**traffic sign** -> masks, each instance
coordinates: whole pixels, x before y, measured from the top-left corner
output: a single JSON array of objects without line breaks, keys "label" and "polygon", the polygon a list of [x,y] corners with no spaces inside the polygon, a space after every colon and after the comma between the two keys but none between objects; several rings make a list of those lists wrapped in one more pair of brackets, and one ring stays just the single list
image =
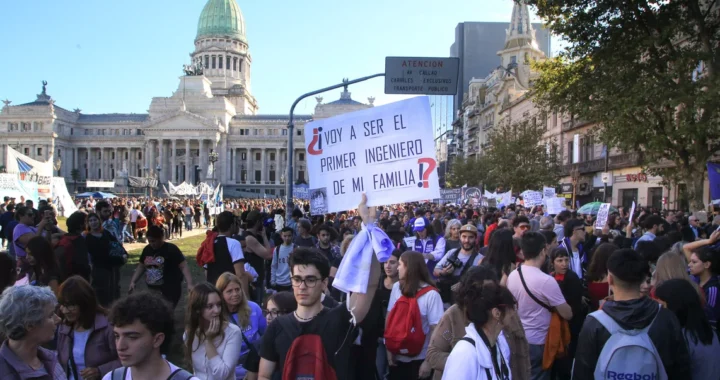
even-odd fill
[{"label": "traffic sign", "polygon": [[455,95],[457,91],[459,67],[459,58],[425,57],[386,57],[385,74],[385,94],[415,94],[438,95]]}]

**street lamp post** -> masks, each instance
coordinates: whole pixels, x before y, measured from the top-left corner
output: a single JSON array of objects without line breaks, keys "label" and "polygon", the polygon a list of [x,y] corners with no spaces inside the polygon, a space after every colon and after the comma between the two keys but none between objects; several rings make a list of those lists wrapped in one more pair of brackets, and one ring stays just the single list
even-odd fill
[{"label": "street lamp post", "polygon": [[217,186],[216,185],[216,181],[215,164],[218,161],[219,157],[218,153],[214,151],[213,151],[209,153],[209,161],[211,162],[212,168],[212,172],[213,187]]},{"label": "street lamp post", "polygon": [[580,173],[578,168],[574,167],[571,171],[570,173],[573,187],[572,199],[572,203],[571,207],[576,207],[576,200],[577,186],[579,181]]}]

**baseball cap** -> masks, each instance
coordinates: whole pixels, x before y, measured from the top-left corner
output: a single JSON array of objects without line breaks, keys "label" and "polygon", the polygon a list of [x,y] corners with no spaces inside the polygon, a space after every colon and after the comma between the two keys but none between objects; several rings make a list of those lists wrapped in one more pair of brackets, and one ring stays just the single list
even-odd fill
[{"label": "baseball cap", "polygon": [[473,233],[476,237],[478,232],[477,230],[477,227],[471,224],[466,224],[460,228],[459,233],[461,234],[464,232],[466,232]]},{"label": "baseball cap", "polygon": [[418,218],[414,221],[413,226],[413,231],[416,232],[421,231],[425,229],[429,223],[426,218],[422,217],[423,218]]}]

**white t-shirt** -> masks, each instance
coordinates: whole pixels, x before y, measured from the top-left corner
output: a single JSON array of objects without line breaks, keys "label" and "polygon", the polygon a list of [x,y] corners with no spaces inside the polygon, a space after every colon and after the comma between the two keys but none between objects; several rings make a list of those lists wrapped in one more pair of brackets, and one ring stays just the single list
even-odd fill
[{"label": "white t-shirt", "polygon": [[[230,253],[231,260],[233,264],[237,263],[238,261],[245,260],[241,245],[239,241],[229,237],[226,237],[226,239],[229,255]],[[217,237],[225,237],[224,235],[220,235]],[[207,263],[203,268],[207,269]]]},{"label": "white t-shirt", "polygon": [[[507,287],[518,302],[518,313],[522,323],[529,344],[536,345],[543,345],[545,342],[551,318],[551,313],[532,299],[525,290],[516,268],[508,277]],[[544,273],[538,268],[527,265],[522,265],[523,276],[528,287],[534,296],[547,305],[553,307],[566,303],[558,284],[554,278]]]},{"label": "white t-shirt", "polygon": [[136,209],[132,209],[130,212],[130,221],[133,223],[137,221],[137,220],[140,216],[144,217],[144,216],[141,211]]},{"label": "white t-shirt", "polygon": [[[425,360],[427,348],[432,334],[429,334],[430,326],[436,326],[439,322],[444,312],[443,304],[440,295],[437,291],[430,291],[417,299],[418,305],[420,311],[423,331],[426,335],[424,344],[421,353],[414,357],[399,355],[395,356],[397,360],[403,362],[408,362],[416,360]],[[397,301],[402,295],[400,288],[400,283],[396,282],[392,288],[387,311],[390,312]],[[427,286],[427,284],[423,284],[423,288]]]},{"label": "white t-shirt", "polygon": [[[75,364],[78,374],[86,368],[85,360],[84,355],[86,346],[91,330],[87,330],[81,332],[73,331],[73,349],[72,353]],[[75,378],[71,370],[70,373],[69,380],[80,380]]]},{"label": "white t-shirt", "polygon": [[[169,365],[169,366],[171,374],[180,368],[168,361],[165,362]],[[125,380],[132,380],[132,369],[130,368],[126,370]],[[112,371],[103,376],[102,380],[112,380]],[[197,377],[193,376],[188,380],[201,380]]]}]

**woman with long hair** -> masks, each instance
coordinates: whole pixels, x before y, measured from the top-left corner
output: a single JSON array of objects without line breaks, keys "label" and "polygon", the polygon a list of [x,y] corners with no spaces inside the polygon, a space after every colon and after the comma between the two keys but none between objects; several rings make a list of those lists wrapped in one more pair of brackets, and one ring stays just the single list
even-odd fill
[{"label": "woman with long hair", "polygon": [[219,276],[216,285],[218,291],[222,294],[222,298],[229,314],[229,322],[238,326],[244,336],[238,361],[235,371],[236,379],[244,379],[247,370],[243,367],[251,351],[257,351],[257,346],[265,332],[267,326],[267,322],[263,314],[261,307],[248,299],[242,290],[241,283],[238,277],[231,273],[227,272]]},{"label": "woman with long hair", "polygon": [[589,294],[591,311],[598,310],[601,301],[610,295],[610,289],[607,278],[607,262],[611,254],[620,248],[612,243],[603,243],[594,247],[591,260],[585,277],[587,281]]},{"label": "woman with long hair", "polygon": [[107,318],[107,311],[99,305],[93,288],[86,280],[79,276],[72,276],[63,282],[59,291],[58,300],[63,320],[58,329],[58,336],[57,349],[59,362],[65,371],[69,380],[98,379],[105,374],[122,366],[118,358],[114,337],[114,331]]},{"label": "woman with long hair", "polygon": [[720,253],[715,249],[708,247],[704,247],[691,254],[688,266],[690,274],[696,277],[699,285],[703,290],[707,304],[705,309],[709,320],[712,326],[717,329],[720,318],[720,301],[718,293],[720,289],[720,279],[718,279],[718,274],[720,270]]},{"label": "woman with long hair", "polygon": [[720,343],[704,312],[696,289],[685,279],[671,279],[659,284],[655,291],[656,297],[664,306],[675,314],[682,328],[689,351],[691,372],[687,377],[691,379],[720,379],[720,363],[717,359],[717,353],[720,349]]},{"label": "woman with long hair", "polygon": [[513,231],[506,228],[495,230],[492,237],[489,242],[487,253],[481,262],[481,265],[489,266],[500,280],[500,284],[505,286],[507,282],[507,276],[516,268],[516,255],[514,250]]},{"label": "woman with long hair", "polygon": [[228,380],[235,380],[235,370],[242,345],[241,328],[227,320],[227,310],[223,302],[222,294],[211,283],[203,282],[194,286],[188,297],[185,315],[185,330],[184,334],[185,358],[190,370],[201,380],[209,379]]},{"label": "woman with long hair", "polygon": [[266,319],[267,325],[269,325],[279,316],[294,312],[297,308],[297,302],[292,291],[282,291],[270,295],[266,301],[263,313]]},{"label": "woman with long hair", "polygon": [[464,338],[455,345],[446,362],[442,379],[482,379],[487,380],[512,378],[510,371],[511,351],[504,335],[500,334],[504,327],[508,324],[515,307],[516,301],[508,289],[495,283],[480,282],[472,284],[472,290],[465,293],[465,313],[469,321]]},{"label": "woman with long hair", "polygon": [[451,219],[447,224],[444,237],[446,242],[445,253],[452,249],[460,248],[460,229],[462,225],[459,219]]},{"label": "woman with long hair", "polygon": [[[392,289],[395,283],[399,282],[399,273],[398,269],[400,257],[403,252],[396,248],[386,262],[381,264],[383,267],[383,274],[381,277],[381,283],[376,292],[372,302],[371,310],[374,310],[377,305],[381,311],[380,316],[374,330],[379,338],[383,337],[384,333],[387,310],[390,299]],[[383,379],[386,377],[388,369],[387,354],[384,342],[380,339],[377,346],[376,359],[376,369]]]},{"label": "woman with long hair", "polygon": [[119,281],[115,276],[115,272],[112,268],[123,264],[124,260],[121,256],[110,256],[111,242],[118,240],[109,232],[104,230],[102,226],[102,220],[98,214],[94,213],[90,213],[87,217],[87,223],[85,237],[88,252],[90,256],[92,264],[92,285],[95,290],[99,303],[105,307],[109,307],[115,299],[119,298],[119,295],[115,288]]},{"label": "woman with long hair", "polygon": [[[435,284],[428,273],[423,254],[412,251],[406,251],[400,257],[398,268],[398,275],[399,281],[393,285],[387,310],[390,313],[400,297],[415,298],[420,311],[423,331],[425,335],[425,340],[422,351],[418,355],[411,357],[387,351],[387,356],[390,367],[388,379],[393,380],[411,380],[428,377],[432,369],[425,360],[427,348],[430,338],[435,327],[439,322],[443,313],[443,305],[439,292],[434,288]],[[421,290],[425,293],[416,298],[417,293]],[[386,334],[388,330],[389,317],[386,322]],[[430,291],[422,289],[427,287],[433,287]]]},{"label": "woman with long hair", "polygon": [[31,272],[30,283],[37,286],[48,286],[57,296],[61,277],[60,270],[51,245],[48,240],[41,236],[37,236],[30,239],[25,249],[28,262],[31,266]]},{"label": "woman with long hair", "polygon": [[656,268],[652,275],[651,284],[653,288],[650,294],[654,297],[655,293],[654,289],[666,281],[674,279],[683,279],[689,282],[698,293],[701,299],[701,304],[705,305],[705,296],[703,292],[697,284],[693,282],[688,274],[687,267],[684,256],[672,251],[668,251],[660,256],[657,262]]}]

